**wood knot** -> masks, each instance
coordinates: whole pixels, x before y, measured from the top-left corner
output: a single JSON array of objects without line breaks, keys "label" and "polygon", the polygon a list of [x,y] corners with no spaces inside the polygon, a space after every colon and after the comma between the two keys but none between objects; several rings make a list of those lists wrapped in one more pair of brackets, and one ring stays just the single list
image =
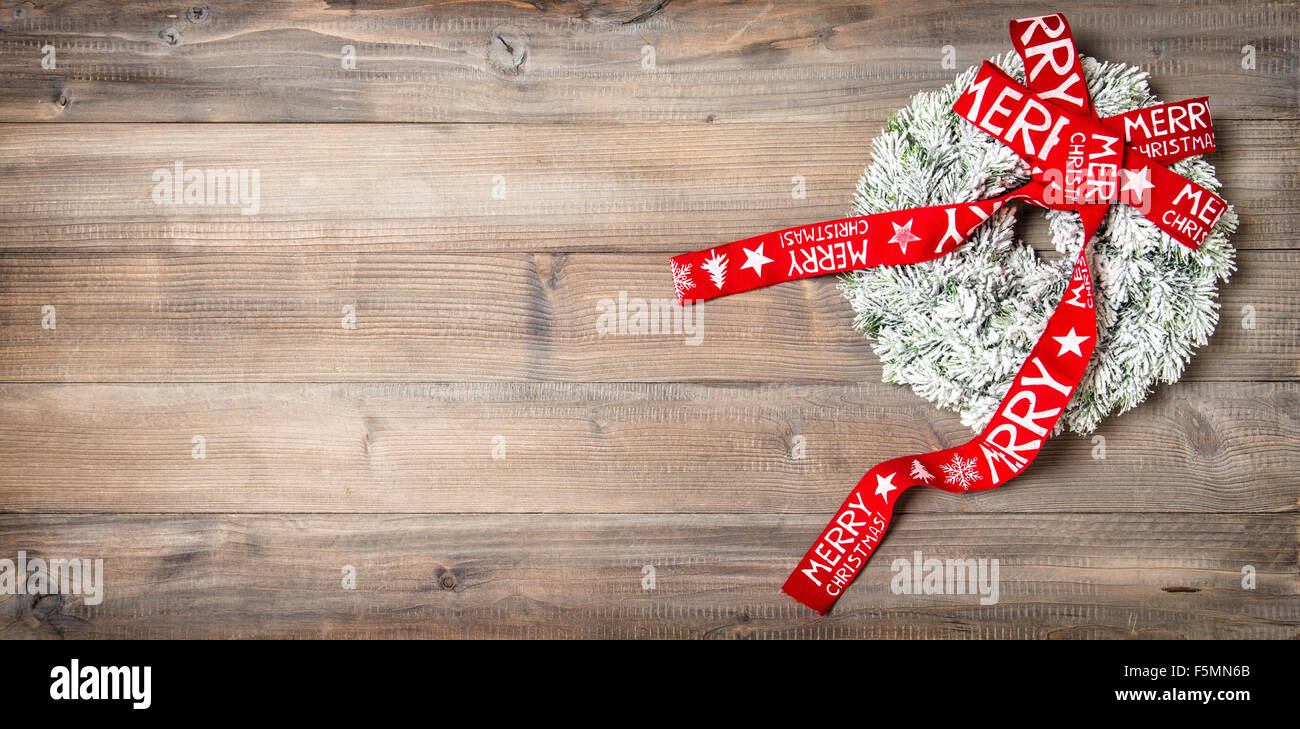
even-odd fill
[{"label": "wood knot", "polygon": [[1194,408],[1189,408],[1184,419],[1188,442],[1193,451],[1202,457],[1211,458],[1217,456],[1222,449],[1222,445],[1217,430],[1212,422],[1201,412]]},{"label": "wood knot", "polygon": [[[628,20],[622,22],[625,25],[631,25],[647,21],[665,8],[672,0],[655,0],[649,3],[649,7]],[[648,3],[642,2],[641,5],[645,5]]]},{"label": "wood knot", "polygon": [[510,75],[517,75],[521,73],[528,58],[529,38],[522,30],[507,26],[498,26],[491,31],[491,43],[488,54],[488,60],[496,68],[503,73]]},{"label": "wood knot", "polygon": [[457,584],[457,580],[454,574],[450,571],[446,571],[439,577],[439,585],[441,589],[449,591],[454,590]]},{"label": "wood knot", "polygon": [[544,289],[552,290],[558,288],[559,276],[567,259],[565,253],[549,253],[544,252],[533,254],[534,267],[539,281]]},{"label": "wood knot", "polygon": [[44,594],[32,596],[30,606],[30,613],[41,622],[48,622],[64,609],[65,598],[60,594]]},{"label": "wood knot", "polygon": [[210,19],[211,15],[209,8],[205,5],[196,5],[189,8],[186,13],[186,17],[189,22],[195,24],[200,24],[205,23]]},{"label": "wood knot", "polygon": [[173,46],[178,44],[181,38],[181,34],[175,27],[168,27],[159,32],[159,37],[166,43]]}]

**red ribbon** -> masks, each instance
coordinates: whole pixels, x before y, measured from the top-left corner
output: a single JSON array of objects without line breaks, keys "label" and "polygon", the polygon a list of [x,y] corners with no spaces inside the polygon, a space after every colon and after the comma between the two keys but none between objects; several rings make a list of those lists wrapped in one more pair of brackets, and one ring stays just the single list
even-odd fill
[{"label": "red ribbon", "polygon": [[1013,20],[1010,25],[1013,44],[1024,62],[1027,82],[1024,86],[987,61],[954,104],[953,111],[1004,143],[1031,164],[1031,181],[1016,190],[981,201],[894,211],[795,227],[671,258],[676,295],[682,305],[796,279],[878,266],[903,265],[934,259],[957,249],[997,208],[1014,199],[1047,208],[1079,211],[1085,235],[1067,290],[988,425],[975,439],[954,448],[896,458],[875,466],[860,481],[783,586],[783,591],[824,615],[866,563],[888,527],[900,493],[920,484],[953,492],[992,489],[1023,472],[1039,452],[1081,380],[1096,343],[1097,331],[1086,249],[1112,203],[1128,203],[1173,239],[1194,250],[1203,242],[1228,206],[1219,196],[1169,170],[1162,164],[1216,149],[1206,97],[1145,108],[1106,118],[1098,118],[1092,106],[1070,29],[1062,14]]}]

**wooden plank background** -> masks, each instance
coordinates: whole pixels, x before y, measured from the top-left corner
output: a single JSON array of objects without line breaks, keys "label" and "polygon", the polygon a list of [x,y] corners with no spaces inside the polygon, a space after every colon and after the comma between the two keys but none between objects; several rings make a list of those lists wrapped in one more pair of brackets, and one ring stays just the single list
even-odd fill
[{"label": "wooden plank background", "polygon": [[[1240,215],[1238,270],[1222,291],[1222,323],[1183,378],[1088,438],[1057,437],[1023,478],[990,493],[909,492],[879,554],[830,616],[820,618],[776,592],[787,572],[861,473],[882,458],[962,443],[970,430],[904,389],[880,383],[880,366],[831,278],[807,280],[703,305],[698,334],[603,335],[596,326],[602,300],[670,298],[667,255],[845,212],[882,121],[918,90],[937,88],[957,73],[940,63],[949,44],[959,69],[1009,49],[1007,19],[1059,9],[1042,3],[726,2],[712,0],[384,3],[80,1],[0,4],[0,555],[104,558],[105,600],[0,595],[0,637],[449,637],[1300,638],[1300,322],[1295,281],[1300,277],[1300,4],[1099,2],[1069,16],[1084,53],[1143,66],[1164,99],[1210,94],[1221,146],[1213,160]],[[927,557],[999,559],[1000,601],[982,606],[975,595],[894,595],[889,564],[919,550]],[[181,160],[187,168],[254,169],[260,173],[260,208],[155,205],[151,173]],[[1023,235],[1044,250],[1041,220],[1026,220]],[[356,569],[356,590],[341,586],[344,566]],[[791,197],[793,177],[803,177],[807,198]]]}]

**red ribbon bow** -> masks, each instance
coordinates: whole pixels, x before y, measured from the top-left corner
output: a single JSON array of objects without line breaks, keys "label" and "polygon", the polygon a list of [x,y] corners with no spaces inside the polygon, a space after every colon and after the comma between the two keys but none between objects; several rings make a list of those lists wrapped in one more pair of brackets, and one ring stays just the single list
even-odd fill
[{"label": "red ribbon bow", "polygon": [[824,615],[869,559],[887,528],[900,493],[914,485],[926,485],[952,492],[992,489],[1023,472],[1041,449],[1081,380],[1096,343],[1097,332],[1086,249],[1112,203],[1128,203],[1168,235],[1194,251],[1204,241],[1228,206],[1219,196],[1169,170],[1161,164],[1216,150],[1206,97],[1145,108],[1102,119],[1093,109],[1070,28],[1062,14],[1017,19],[1010,23],[1011,39],[1025,66],[1027,83],[1023,86],[988,61],[955,102],[953,111],[1011,148],[1031,164],[1031,181],[1016,190],[982,201],[894,211],[795,227],[671,258],[676,295],[682,305],[796,279],[877,266],[912,264],[945,255],[960,246],[989,216],[1009,200],[1021,200],[1050,209],[1078,211],[1085,235],[1067,290],[988,425],[979,436],[955,448],[895,458],[873,467],[860,481],[783,586],[783,591]]}]

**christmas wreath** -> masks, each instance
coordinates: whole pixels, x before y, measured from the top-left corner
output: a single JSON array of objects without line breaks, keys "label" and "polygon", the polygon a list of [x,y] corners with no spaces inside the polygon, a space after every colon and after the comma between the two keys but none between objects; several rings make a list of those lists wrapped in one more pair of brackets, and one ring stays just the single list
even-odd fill
[{"label": "christmas wreath", "polygon": [[[1048,261],[1015,237],[1018,205],[1002,207],[960,247],[942,258],[906,266],[870,268],[845,274],[841,287],[856,313],[855,327],[872,339],[886,382],[905,384],[941,408],[960,412],[963,423],[979,430],[987,424],[1044,328],[1069,280],[1073,261],[1084,241],[1079,215],[1072,211],[1046,211],[1053,246],[1063,256]],[[1218,320],[1217,285],[1234,271],[1234,251],[1229,240],[1238,222],[1230,208],[1197,251],[1188,250],[1129,205],[1111,205],[1090,250],[1099,334],[1093,358],[1057,427],[1086,435],[1108,414],[1124,412],[1143,401],[1155,383],[1176,383],[1195,348],[1206,344]],[[873,161],[857,183],[853,215],[984,199],[1025,184],[1031,175],[1027,161],[952,111],[953,103],[980,70],[973,66],[939,91],[918,93],[907,107],[895,113],[873,144]],[[1081,64],[1096,111],[1106,117],[1157,105],[1143,70],[1084,57]],[[1221,186],[1213,165],[1200,156],[1169,164],[1170,170],[1217,193]],[[1018,81],[1025,80],[1021,57],[1013,52],[991,60]]]},{"label": "christmas wreath", "polygon": [[[1013,20],[1009,26],[1016,53],[986,62],[937,92],[920,94],[891,119],[857,188],[854,217],[793,227],[671,258],[673,285],[682,305],[812,276],[851,272],[841,285],[857,313],[856,326],[875,339],[887,381],[905,383],[942,407],[956,409],[979,433],[966,443],[936,451],[895,457],[874,466],[864,475],[781,589],[802,603],[825,614],[861,570],[884,536],[902,492],[920,485],[958,492],[996,488],[1026,471],[1051,433],[1066,428],[1085,434],[1109,413],[1137,405],[1157,381],[1175,382],[1195,347],[1207,341],[1217,321],[1216,285],[1234,269],[1229,237],[1237,222],[1203,153],[1216,150],[1206,97],[1158,105],[1146,87],[1146,74],[1122,64],[1101,63],[1078,54],[1065,16],[1054,14]],[[1064,258],[1046,261],[1015,238],[1016,205],[1021,201],[1046,209],[1053,245]]]}]

